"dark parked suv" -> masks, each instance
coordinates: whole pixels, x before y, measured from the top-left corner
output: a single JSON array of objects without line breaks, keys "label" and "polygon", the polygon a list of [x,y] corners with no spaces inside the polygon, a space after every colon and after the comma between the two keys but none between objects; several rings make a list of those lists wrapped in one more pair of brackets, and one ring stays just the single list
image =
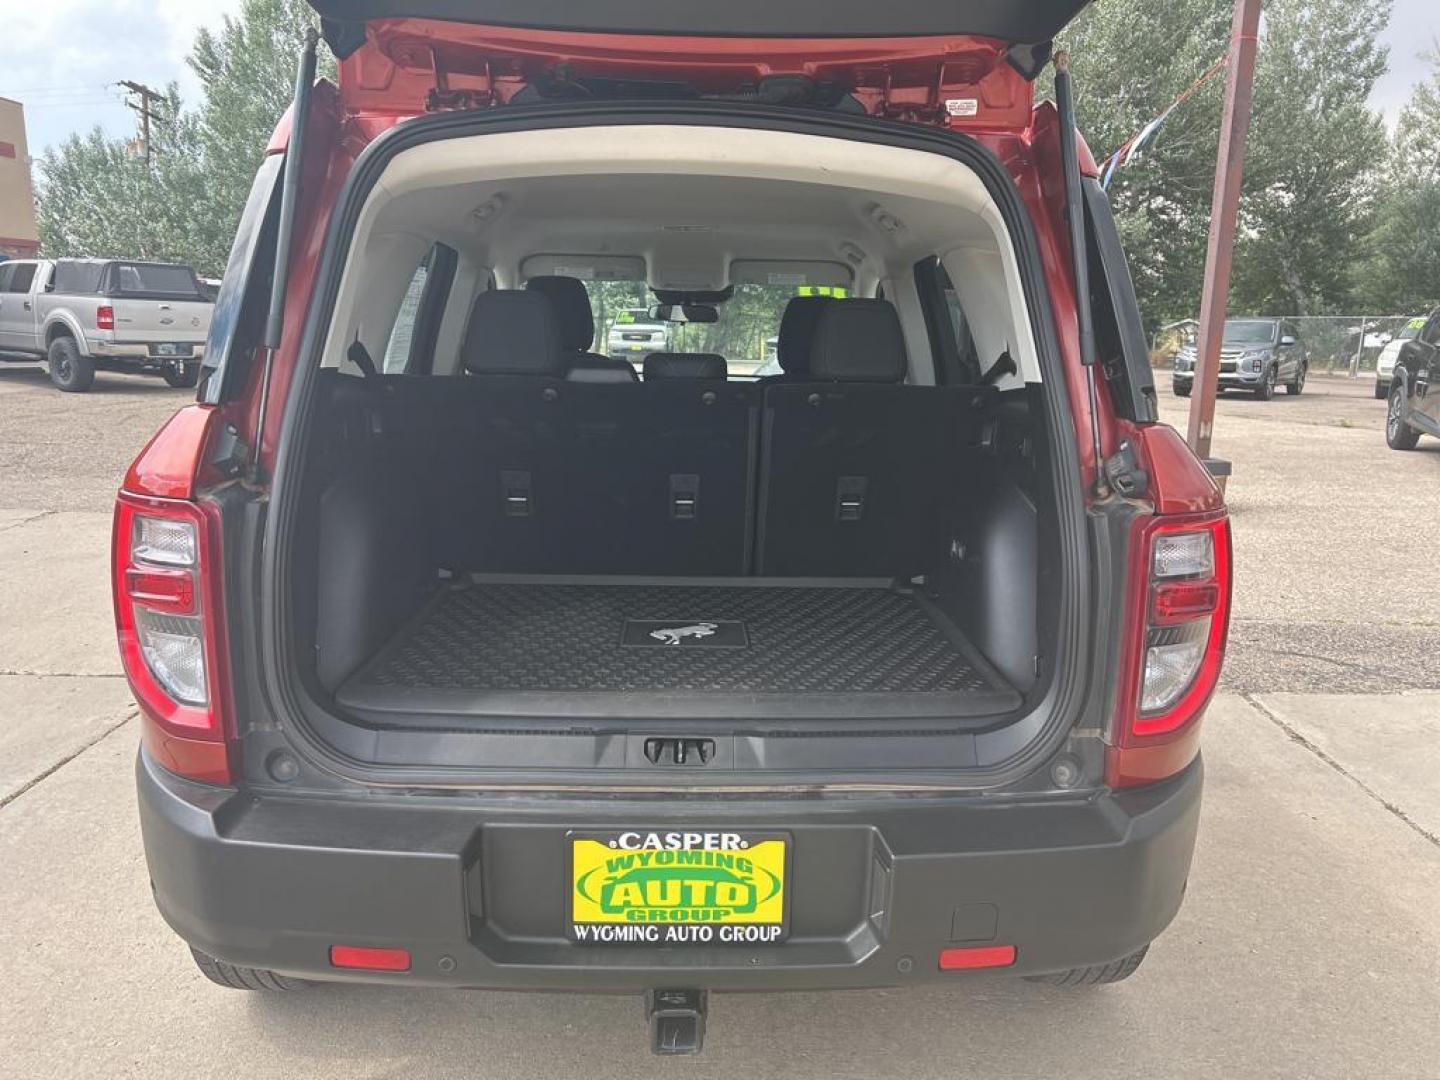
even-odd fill
[{"label": "dark parked suv", "polygon": [[1395,450],[1414,450],[1422,433],[1440,438],[1440,309],[1436,309],[1425,322],[1417,335],[1403,343],[1397,355],[1390,385],[1386,432],[1387,444]]},{"label": "dark parked suv", "polygon": [[[1186,888],[1201,798],[1200,722],[1221,671],[1230,601],[1230,527],[1217,487],[1173,430],[1161,424],[1131,281],[1092,159],[1075,135],[1068,63],[1057,57],[1056,104],[1032,102],[1053,38],[1084,0],[682,5],[593,0],[576,29],[556,4],[523,8],[494,0],[317,0],[340,85],[314,84],[312,50],[245,209],[217,305],[198,399],[158,432],[126,475],[114,522],[114,585],[121,654],[144,720],[138,775],[141,826],[157,906],[215,982],[277,991],[312,982],[646,993],[657,1051],[698,1050],[710,991],[903,986],[997,972],[1071,986],[1124,979],[1175,915]],[[710,329],[707,352],[652,352],[637,369],[592,349],[600,297],[643,293]],[[778,373],[735,378],[729,362],[773,335]]]}]

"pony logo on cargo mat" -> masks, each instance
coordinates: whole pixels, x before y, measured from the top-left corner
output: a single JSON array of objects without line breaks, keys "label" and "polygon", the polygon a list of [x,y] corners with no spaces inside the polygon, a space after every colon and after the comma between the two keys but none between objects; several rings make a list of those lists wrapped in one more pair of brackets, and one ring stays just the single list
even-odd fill
[{"label": "pony logo on cargo mat", "polygon": [[[685,832],[681,833],[571,833],[567,838],[570,850],[569,936],[579,944],[769,944],[782,940],[786,932],[786,884],[790,838],[787,834]],[[663,837],[667,842],[657,847],[635,842],[643,836]],[[709,838],[723,838],[732,842],[724,845]]]},{"label": "pony logo on cargo mat", "polygon": [[680,648],[743,648],[749,645],[745,624],[737,620],[650,620],[630,619],[625,622],[621,642],[624,646]]}]

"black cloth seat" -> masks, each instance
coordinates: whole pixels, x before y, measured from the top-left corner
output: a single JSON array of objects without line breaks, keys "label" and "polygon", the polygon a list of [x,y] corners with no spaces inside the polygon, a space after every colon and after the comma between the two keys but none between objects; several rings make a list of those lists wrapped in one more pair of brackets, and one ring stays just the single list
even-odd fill
[{"label": "black cloth seat", "polygon": [[568,362],[551,299],[538,292],[490,290],[476,297],[459,353],[464,375],[412,377],[398,381],[394,394],[403,443],[413,454],[410,471],[425,507],[432,564],[453,569],[545,570],[559,557],[554,524],[546,514],[564,486],[568,455],[562,395]]},{"label": "black cloth seat", "polygon": [[987,394],[974,388],[901,385],[908,366],[902,330],[895,310],[886,300],[830,300],[820,311],[811,342],[807,382],[782,381],[765,387],[756,573],[772,575],[911,577],[938,566],[947,547],[947,515],[963,504],[973,446],[978,442]]},{"label": "black cloth seat", "polygon": [[781,374],[763,377],[759,382],[764,384],[808,381],[812,342],[820,316],[834,298],[819,296],[803,296],[791,299],[783,312],[777,340],[777,360],[782,370]]},{"label": "black cloth seat", "polygon": [[644,380],[648,382],[667,379],[688,379],[725,380],[728,376],[728,363],[723,355],[708,353],[691,353],[657,352],[646,355],[643,365]]},{"label": "black cloth seat", "polygon": [[587,288],[581,280],[569,276],[546,275],[530,279],[526,284],[526,290],[542,294],[550,299],[554,305],[562,347],[569,356],[567,377],[580,382],[638,382],[638,376],[629,362],[590,351],[594,341],[595,331],[594,319]]},{"label": "black cloth seat", "polygon": [[759,392],[753,385],[665,377],[649,385],[574,380],[574,354],[565,349],[551,299],[539,290],[486,292],[477,298],[462,346],[463,376],[403,378],[394,393],[408,466],[424,505],[433,565],[459,571],[558,573],[654,573],[736,575],[747,573],[751,553]]}]

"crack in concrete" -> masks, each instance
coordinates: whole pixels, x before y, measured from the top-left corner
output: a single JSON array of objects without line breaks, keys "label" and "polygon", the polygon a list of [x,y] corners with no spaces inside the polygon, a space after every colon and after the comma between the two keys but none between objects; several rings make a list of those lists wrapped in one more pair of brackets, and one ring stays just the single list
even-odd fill
[{"label": "crack in concrete", "polygon": [[1289,739],[1311,753],[1351,783],[1427,841],[1440,849],[1440,836],[1424,827],[1408,815],[1403,808],[1390,801],[1352,773],[1340,762],[1293,727],[1250,692],[1242,692],[1240,697],[1282,730]]},{"label": "crack in concrete", "polygon": [[0,797],[0,809],[3,809],[31,790],[65,766],[138,717],[138,709],[131,708],[121,719],[98,734],[70,753],[53,764],[9,794]]},{"label": "crack in concrete", "polygon": [[43,510],[35,512],[32,516],[20,517],[10,521],[0,522],[0,532],[30,524],[56,514],[57,510]]}]

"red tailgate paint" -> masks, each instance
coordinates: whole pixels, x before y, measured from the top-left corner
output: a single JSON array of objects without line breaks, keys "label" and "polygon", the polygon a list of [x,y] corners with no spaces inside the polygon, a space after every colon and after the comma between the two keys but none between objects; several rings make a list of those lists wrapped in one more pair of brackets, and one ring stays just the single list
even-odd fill
[{"label": "red tailgate paint", "polygon": [[[578,78],[641,79],[686,83],[702,94],[728,94],[771,75],[802,75],[847,86],[871,115],[922,121],[964,130],[1021,130],[1028,125],[1034,87],[1007,62],[1005,42],[974,36],[831,39],[730,38],[580,33],[491,27],[423,19],[372,19],[365,44],[340,65],[341,96],[346,108],[358,117],[417,115],[432,107],[481,107],[510,102],[518,92],[538,81]],[[964,102],[952,116],[946,101]]]}]

